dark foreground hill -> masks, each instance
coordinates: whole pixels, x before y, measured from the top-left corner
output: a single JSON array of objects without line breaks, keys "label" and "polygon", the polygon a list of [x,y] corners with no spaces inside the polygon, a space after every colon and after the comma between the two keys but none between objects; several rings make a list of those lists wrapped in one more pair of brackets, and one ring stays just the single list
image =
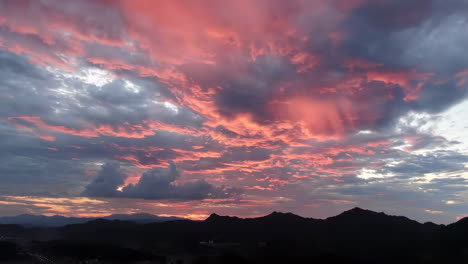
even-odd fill
[{"label": "dark foreground hill", "polygon": [[13,259],[33,259],[38,262],[42,257],[50,261],[41,263],[86,263],[468,263],[468,218],[447,226],[430,223],[422,224],[404,217],[388,215],[358,208],[354,208],[341,214],[324,220],[302,217],[289,213],[276,212],[263,217],[245,219],[213,214],[204,221],[179,220],[159,223],[139,224],[127,221],[100,219],[81,224],[76,224],[53,228],[27,228],[16,226],[0,226],[0,232],[9,235],[3,250]]}]

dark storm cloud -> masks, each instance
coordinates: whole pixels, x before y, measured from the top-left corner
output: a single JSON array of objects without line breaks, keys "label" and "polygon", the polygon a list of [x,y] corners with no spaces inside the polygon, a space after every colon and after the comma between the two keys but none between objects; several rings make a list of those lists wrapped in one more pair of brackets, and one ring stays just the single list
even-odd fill
[{"label": "dark storm cloud", "polygon": [[375,27],[389,31],[399,30],[403,28],[416,26],[428,16],[430,15],[432,5],[432,1],[420,0],[407,1],[401,0],[381,0],[379,1],[369,1],[365,3],[352,14],[356,17],[359,17],[363,19],[365,24],[371,25]]},{"label": "dark storm cloud", "polygon": [[118,165],[112,164],[105,164],[93,182],[88,185],[82,195],[93,197],[114,197],[137,198],[155,200],[168,199],[191,200],[198,200],[208,198],[229,198],[240,193],[239,189],[223,187],[216,187],[202,179],[192,182],[174,183],[179,177],[179,173],[174,163],[170,162],[168,168],[154,168],[144,172],[139,180],[137,184],[130,184],[124,187],[120,190],[116,190],[124,184],[125,176],[119,169]]},{"label": "dark storm cloud", "polygon": [[259,121],[268,120],[272,118],[268,112],[267,105],[274,97],[281,87],[282,83],[290,81],[295,75],[295,71],[291,64],[287,62],[284,58],[271,56],[260,56],[254,61],[245,66],[247,68],[236,74],[237,69],[233,69],[234,72],[225,73],[226,77],[218,79],[222,81],[218,85],[224,88],[222,92],[217,96],[216,100],[221,111],[228,116],[232,116],[238,113],[248,113],[253,114],[257,117]]},{"label": "dark storm cloud", "polygon": [[463,51],[468,41],[466,34],[460,34],[468,25],[468,20],[466,15],[468,11],[466,1],[427,1],[423,0],[413,1],[388,1],[369,1],[355,11],[346,21],[344,25],[349,34],[342,47],[347,54],[367,59],[372,62],[383,63],[386,69],[392,71],[402,70],[406,71],[415,70],[434,74],[430,81],[423,86],[420,98],[415,102],[407,102],[392,100],[385,103],[382,107],[384,114],[381,118],[380,125],[385,125],[404,114],[409,110],[439,112],[460,101],[467,97],[467,88],[457,86],[458,79],[453,76],[467,68],[468,59]]},{"label": "dark storm cloud", "polygon": [[454,0],[450,1],[438,0],[434,0],[432,4],[430,15],[422,24],[417,27],[411,27],[399,34],[394,45],[406,46],[406,48],[401,48],[403,51],[400,59],[404,63],[411,66],[417,66],[426,71],[437,72],[443,74],[450,74],[466,67],[466,61],[467,57],[463,50],[468,40],[466,34],[460,34],[466,27],[468,22],[466,15],[468,11],[468,3],[463,0]]},{"label": "dark storm cloud", "polygon": [[[468,92],[467,86],[459,86],[458,83],[460,81],[455,79],[439,85],[432,85],[424,86],[424,92],[417,103],[417,107],[415,109],[424,111],[432,113],[437,113],[442,111],[457,103],[458,103],[467,98]],[[468,21],[466,25],[468,28]]]},{"label": "dark storm cloud", "polygon": [[[387,65],[396,67],[409,66],[414,66],[415,60],[409,65],[404,63],[406,58],[402,55],[406,54],[406,50],[415,42],[421,42],[421,40],[413,37],[422,37],[422,33],[430,34],[434,27],[430,28],[431,31],[427,32],[426,23],[434,25],[449,19],[452,14],[462,13],[459,8],[463,1],[435,1],[417,0],[413,1],[395,0],[384,0],[382,1],[369,1],[357,9],[348,19],[344,25],[349,32],[349,36],[343,46],[350,54],[369,59],[374,62],[383,62]],[[412,35],[406,34],[405,30],[414,34]],[[425,52],[425,50],[415,51],[413,52]]]},{"label": "dark storm cloud", "polygon": [[100,171],[97,175],[95,179],[88,185],[82,195],[88,196],[92,196],[109,197],[115,196],[116,190],[119,186],[123,185],[125,180],[126,176],[120,169],[119,163],[115,162],[110,162],[112,163],[107,163],[102,166]]}]

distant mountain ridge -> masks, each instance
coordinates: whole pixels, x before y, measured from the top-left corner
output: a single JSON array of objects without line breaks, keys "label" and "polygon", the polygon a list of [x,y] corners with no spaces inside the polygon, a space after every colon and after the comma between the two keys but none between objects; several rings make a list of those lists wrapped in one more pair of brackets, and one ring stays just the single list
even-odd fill
[{"label": "distant mountain ridge", "polygon": [[[160,216],[147,213],[136,213],[134,214],[114,214],[102,217],[68,217],[59,215],[47,216],[43,215],[23,214],[15,216],[6,216],[0,217],[0,224],[13,224],[25,226],[50,227],[56,227],[73,224],[80,224],[99,219],[114,220],[128,221],[140,224],[164,222],[179,220],[186,220],[188,219],[172,216]],[[253,218],[242,218],[235,216],[224,216],[213,213],[204,222],[223,222],[227,223],[247,221],[267,221],[271,222],[278,221],[285,221],[287,218],[289,222],[299,221],[307,221],[316,223],[322,221],[334,222],[337,221],[346,221],[348,222],[354,218],[364,217],[376,219],[377,218],[384,219],[386,216],[395,221],[404,221],[415,224],[422,224],[403,216],[394,216],[388,215],[382,212],[376,212],[356,207],[355,208],[345,211],[338,215],[322,219],[307,218],[288,212],[287,213],[274,211],[270,214],[264,216]],[[430,222],[427,222],[423,224],[428,227],[433,227],[444,226]],[[457,222],[468,222],[468,217]]]},{"label": "distant mountain ridge", "polygon": [[[274,211],[268,215],[252,218],[242,218],[235,216],[226,216],[213,213],[203,221],[210,223],[227,223],[254,222],[274,222],[278,221],[299,222],[312,222],[316,223],[324,221],[330,222],[346,222],[347,225],[351,224],[353,219],[358,219],[362,220],[362,218],[376,220],[391,219],[397,222],[406,222],[414,225],[419,224],[429,227],[439,227],[444,225],[427,222],[423,224],[403,216],[396,216],[388,215],[382,212],[376,212],[369,210],[356,207],[355,208],[345,211],[338,215],[329,217],[325,219],[319,219],[303,217],[289,212],[280,212]],[[113,214],[101,217],[68,217],[59,215],[47,216],[43,215],[23,214],[15,216],[6,216],[0,217],[0,224],[13,224],[25,226],[50,227],[56,227],[74,224],[80,224],[99,219],[112,220],[128,221],[140,224],[154,223],[181,220],[189,220],[184,218],[172,216],[160,216],[147,213],[136,213],[134,214]],[[456,223],[468,222],[468,217],[461,219]]]},{"label": "distant mountain ridge", "polygon": [[[36,241],[35,252],[49,256],[61,257],[85,258],[91,255],[102,257],[104,251],[109,257],[122,257],[116,254],[132,249],[135,256],[155,253],[159,256],[220,256],[234,253],[249,259],[245,262],[195,262],[199,263],[282,263],[377,263],[381,264],[400,263],[468,263],[468,217],[448,225],[440,225],[428,222],[421,223],[402,216],[394,216],[355,207],[335,216],[324,219],[305,218],[291,213],[274,212],[265,216],[250,218],[243,218],[213,214],[201,221],[184,219],[148,222],[128,221],[133,218],[146,219],[153,217],[147,214],[127,215],[113,215],[81,223],[69,224],[57,227],[32,228],[10,225],[0,225],[0,241],[2,235],[10,239],[21,238],[17,241]],[[43,219],[49,219],[42,216],[34,216]],[[63,219],[57,216],[50,219]]]},{"label": "distant mountain ridge", "polygon": [[8,216],[0,217],[0,224],[13,224],[25,226],[46,227],[57,227],[74,224],[80,224],[99,219],[114,220],[129,221],[141,224],[170,221],[181,220],[185,218],[181,218],[172,216],[168,217],[164,216],[159,216],[146,213],[136,213],[134,214],[113,214],[108,216],[100,217],[67,217],[59,215],[49,216],[42,215],[24,214],[19,215],[15,216]]}]

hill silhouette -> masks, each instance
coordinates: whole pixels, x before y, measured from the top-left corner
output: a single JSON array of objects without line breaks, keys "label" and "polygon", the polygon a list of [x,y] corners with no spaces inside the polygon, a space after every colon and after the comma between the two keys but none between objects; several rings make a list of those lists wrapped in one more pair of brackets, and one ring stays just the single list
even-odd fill
[{"label": "hill silhouette", "polygon": [[113,214],[108,216],[98,217],[67,217],[59,215],[49,216],[41,215],[23,214],[16,216],[8,216],[0,217],[0,224],[14,224],[32,227],[57,227],[72,224],[85,223],[94,220],[98,219],[119,220],[130,221],[138,223],[145,223],[160,222],[177,220],[181,220],[183,218],[175,217],[166,217],[143,213],[136,213],[134,214]]},{"label": "hill silhouette", "polygon": [[[100,263],[114,263],[118,258],[128,264],[138,261],[150,261],[146,263],[168,263],[177,258],[184,263],[290,263],[301,261],[305,263],[446,263],[468,263],[468,218],[446,226],[429,223],[422,223],[400,216],[393,216],[359,208],[354,208],[338,215],[324,219],[305,218],[291,213],[274,212],[266,216],[253,218],[243,218],[213,214],[203,221],[181,220],[139,224],[131,221],[96,219],[88,222],[57,227],[41,228],[26,228],[14,225],[0,225],[0,232],[5,233],[9,230],[21,239],[8,241],[24,246],[27,253],[31,251],[57,261],[64,261],[94,259]],[[14,256],[28,256],[11,245],[7,245]]]}]

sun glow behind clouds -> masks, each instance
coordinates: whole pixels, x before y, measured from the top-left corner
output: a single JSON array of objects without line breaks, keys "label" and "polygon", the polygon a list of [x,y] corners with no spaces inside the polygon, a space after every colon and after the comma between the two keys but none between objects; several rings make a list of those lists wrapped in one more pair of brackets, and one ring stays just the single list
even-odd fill
[{"label": "sun glow behind clouds", "polygon": [[[468,127],[468,100],[465,100],[445,111],[439,115],[440,117],[438,121],[434,124],[435,128],[434,130],[436,134],[442,135],[449,140],[457,141],[462,143],[456,146],[458,150],[468,154],[468,139],[467,135]],[[461,118],[463,120],[461,123]]]},{"label": "sun glow behind clouds", "polygon": [[386,174],[379,173],[377,170],[373,169],[363,168],[358,171],[357,172],[357,177],[363,179],[367,180],[372,179],[384,179],[396,176],[388,173]]},{"label": "sun glow behind clouds", "polygon": [[50,72],[56,73],[60,73],[66,78],[75,78],[86,84],[91,84],[96,86],[101,87],[112,82],[116,78],[114,74],[107,70],[93,67],[87,68],[80,68],[79,72],[75,72],[63,71],[59,69],[54,69]]},{"label": "sun glow behind clouds", "polygon": [[180,112],[179,111],[176,105],[173,104],[169,102],[165,101],[163,104],[165,107],[171,110],[176,113]]}]

